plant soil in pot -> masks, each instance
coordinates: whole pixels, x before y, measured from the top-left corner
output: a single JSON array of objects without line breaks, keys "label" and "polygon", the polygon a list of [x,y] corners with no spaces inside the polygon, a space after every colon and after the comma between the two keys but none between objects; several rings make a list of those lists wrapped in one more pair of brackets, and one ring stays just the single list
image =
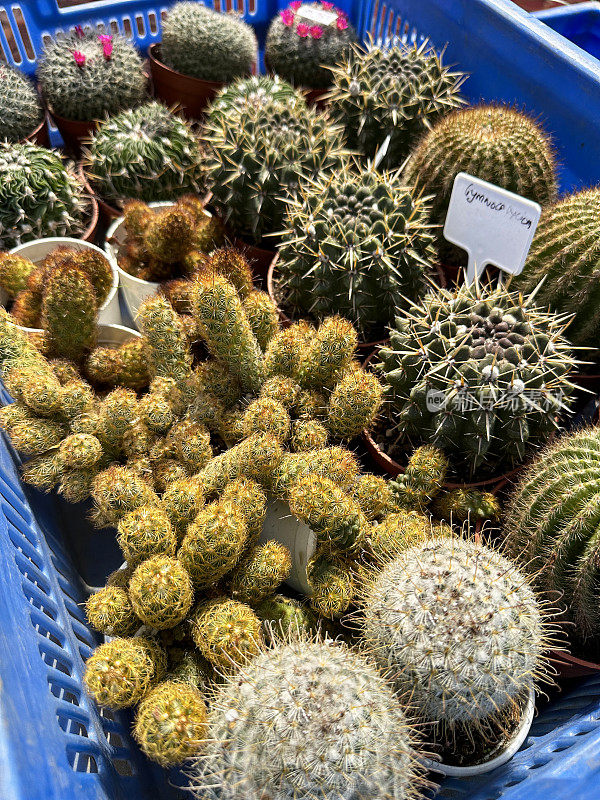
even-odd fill
[{"label": "plant soil in pot", "polygon": [[30,141],[41,146],[49,146],[45,114],[44,110],[37,92],[30,80],[16,68],[3,63],[0,66],[0,141],[18,142]]}]

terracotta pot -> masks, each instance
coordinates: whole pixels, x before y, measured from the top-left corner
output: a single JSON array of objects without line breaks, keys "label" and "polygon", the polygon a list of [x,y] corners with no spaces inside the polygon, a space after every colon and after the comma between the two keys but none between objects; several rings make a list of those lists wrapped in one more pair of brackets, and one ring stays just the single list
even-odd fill
[{"label": "terracotta pot", "polygon": [[329,91],[330,87],[324,87],[326,88],[314,89],[309,89],[305,88],[301,89],[306,99],[307,104],[310,106],[314,106],[320,110],[324,109],[327,105],[328,101],[325,97]]},{"label": "terracotta pot", "polygon": [[23,141],[32,143],[43,147],[50,148],[50,141],[47,117],[45,113],[40,123]]},{"label": "terracotta pot", "polygon": [[96,121],[87,121],[71,120],[60,116],[50,108],[49,111],[63,139],[66,149],[70,151],[77,157],[81,156],[82,145],[83,141],[90,138],[97,125]]},{"label": "terracotta pot", "polygon": [[266,249],[246,241],[238,237],[233,237],[232,243],[234,247],[240,250],[245,256],[252,268],[253,273],[258,280],[262,284],[266,283],[270,266],[277,256],[277,251],[274,249]]},{"label": "terracotta pot", "polygon": [[94,243],[99,225],[100,220],[98,204],[95,198],[91,193],[88,198],[91,206],[91,216],[89,225],[84,232],[81,237],[82,240],[87,242]]},{"label": "terracotta pot", "polygon": [[559,650],[550,650],[547,654],[548,659],[556,670],[558,678],[568,679],[586,677],[597,674],[600,670],[600,664],[588,661],[578,658],[570,653]]}]

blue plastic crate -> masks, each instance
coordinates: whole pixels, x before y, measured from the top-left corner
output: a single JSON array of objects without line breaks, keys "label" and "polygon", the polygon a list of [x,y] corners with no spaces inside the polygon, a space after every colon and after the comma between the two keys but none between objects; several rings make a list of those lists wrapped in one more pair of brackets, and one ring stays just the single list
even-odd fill
[{"label": "blue plastic crate", "polygon": [[561,7],[538,12],[534,15],[555,31],[597,59],[600,59],[600,2],[583,2],[574,6]]},{"label": "blue plastic crate", "polygon": [[[97,583],[117,565],[119,556],[113,540],[89,533],[81,509],[23,489],[18,478],[19,459],[3,438],[0,442],[0,648],[0,800],[181,800],[189,796],[176,786],[182,777],[177,773],[165,773],[142,757],[129,738],[130,715],[101,713],[87,697],[82,684],[83,662],[97,643],[81,609],[88,585]],[[507,0],[337,0],[349,14],[363,39],[369,34],[384,44],[392,39],[419,40],[426,36],[439,46],[447,42],[446,61],[472,73],[465,87],[468,98],[514,102],[541,116],[556,139],[559,159],[565,164],[562,180],[563,189],[600,182],[600,141],[594,136],[600,117],[600,64],[592,57],[541,22],[525,14]],[[445,782],[438,797],[474,800],[546,800],[597,797],[600,768],[600,676],[548,707],[536,722],[524,747],[510,763],[479,779]],[[0,7],[0,55],[31,73],[45,36],[87,21],[104,29],[125,31],[144,50],[160,37],[160,20],[164,7],[149,0],[123,0],[118,3],[94,3],[59,9],[55,0],[17,1]],[[286,1],[235,0],[235,5],[256,28],[262,44],[268,21]]]}]

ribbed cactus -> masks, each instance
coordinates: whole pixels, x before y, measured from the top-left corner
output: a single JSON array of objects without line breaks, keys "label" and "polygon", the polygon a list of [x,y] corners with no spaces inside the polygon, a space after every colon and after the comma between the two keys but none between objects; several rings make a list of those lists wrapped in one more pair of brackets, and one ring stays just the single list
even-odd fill
[{"label": "ribbed cactus", "polygon": [[134,45],[122,36],[101,34],[94,31],[83,32],[79,29],[74,32],[60,33],[46,44],[37,68],[37,77],[45,100],[52,111],[64,118],[81,121],[98,120],[141,104],[147,96],[147,80],[144,74],[142,60]]},{"label": "ribbed cactus", "polygon": [[598,525],[600,502],[598,483],[600,476],[600,430],[591,427],[560,439],[535,460],[518,483],[505,509],[504,524],[508,553],[523,564],[523,569],[535,576],[536,584],[552,598],[560,596],[568,618],[575,622],[576,637],[583,640],[600,638],[600,607],[598,601]]},{"label": "ribbed cactus", "polygon": [[285,198],[288,193],[293,196],[302,180],[315,177],[320,171],[329,172],[339,167],[344,156],[340,129],[332,125],[328,119],[307,108],[303,100],[292,96],[286,101],[271,100],[261,105],[245,105],[240,108],[234,107],[210,118],[206,126],[205,137],[209,145],[206,164],[206,177],[213,194],[212,202],[235,233],[248,237],[257,243],[266,234],[278,231],[281,227],[285,210]]},{"label": "ribbed cactus", "polygon": [[326,174],[303,186],[296,199],[290,202],[285,220],[278,264],[280,287],[286,302],[294,314],[314,316],[319,319],[335,312],[351,320],[361,335],[370,338],[381,338],[384,329],[393,319],[397,309],[406,306],[406,298],[416,298],[425,291],[424,277],[430,268],[434,253],[432,247],[433,237],[428,220],[429,205],[406,186],[398,173],[381,173],[349,164],[333,176]]},{"label": "ribbed cactus", "polygon": [[119,205],[128,199],[139,199],[148,202],[153,201],[172,200],[190,192],[201,193],[203,182],[201,172],[203,157],[199,141],[190,126],[159,103],[152,102],[121,113],[109,119],[100,126],[93,136],[84,161],[86,172],[96,192],[108,202]]},{"label": "ribbed cactus", "polygon": [[355,45],[342,64],[332,68],[333,87],[329,94],[332,116],[345,127],[348,146],[373,159],[381,149],[382,166],[399,167],[420,135],[448,111],[462,104],[459,90],[466,76],[450,71],[426,39],[423,43],[395,46],[385,49],[372,45],[365,51]]},{"label": "ribbed cactus", "polygon": [[0,141],[17,142],[25,138],[37,128],[43,119],[43,110],[38,96],[31,82],[17,69],[5,64],[0,64]]},{"label": "ribbed cactus", "polygon": [[600,189],[594,188],[575,193],[543,209],[522,274],[512,282],[512,288],[519,288],[525,291],[532,291],[543,279],[543,284],[536,294],[537,302],[557,311],[574,315],[568,329],[568,336],[577,345],[597,346],[600,323],[597,298],[598,267],[600,240]]},{"label": "ribbed cactus", "polygon": [[536,307],[530,300],[503,288],[489,289],[474,285],[451,291],[441,289],[429,294],[421,304],[414,304],[405,317],[399,317],[391,331],[390,346],[379,350],[380,363],[378,368],[388,389],[390,404],[390,441],[384,445],[394,457],[394,442],[430,443],[440,448],[453,460],[456,467],[468,470],[506,468],[521,462],[532,449],[543,444],[557,427],[556,414],[568,411],[572,386],[569,375],[574,365],[569,342],[563,337],[565,319]]},{"label": "ribbed cactus", "polygon": [[485,734],[491,738],[506,735],[501,726],[517,711],[522,713],[535,681],[544,675],[545,664],[543,655],[551,628],[542,607],[526,578],[508,559],[484,545],[452,537],[433,538],[402,552],[367,582],[362,611],[362,632],[365,644],[394,685],[402,701],[409,703],[420,721],[431,724],[431,734],[436,741],[453,744],[456,750],[448,756],[455,763],[477,749],[477,738]]},{"label": "ribbed cactus", "polygon": [[197,2],[178,2],[170,8],[163,23],[162,39],[160,54],[165,64],[176,71],[202,80],[225,83],[250,74],[257,56],[257,44],[253,29],[233,13],[219,13]]},{"label": "ribbed cactus", "polygon": [[70,165],[65,165],[58,154],[32,144],[12,144],[0,142],[0,248],[9,249],[33,239],[55,236],[77,236],[85,227],[86,202],[83,195],[83,187]]},{"label": "ribbed cactus", "polygon": [[314,2],[302,4],[292,3],[274,18],[268,30],[265,48],[265,59],[269,68],[286,80],[298,87],[317,88],[327,87],[331,82],[331,74],[327,67],[336,65],[347,56],[351,44],[356,41],[356,33],[345,13],[328,2]]},{"label": "ribbed cactus", "polygon": [[294,798],[376,800],[393,797],[397,800],[415,797],[416,786],[412,736],[404,715],[391,689],[368,662],[339,643],[297,638],[264,651],[218,689],[211,708],[206,749],[199,754],[193,767],[191,784],[196,797],[211,800],[253,800],[267,796],[290,800]]},{"label": "ribbed cactus", "polygon": [[555,200],[557,188],[556,168],[552,145],[548,136],[539,124],[522,112],[502,105],[492,106],[482,105],[453,112],[439,121],[430,131],[425,134],[412,153],[403,174],[407,183],[416,186],[432,199],[431,220],[437,224],[444,224],[455,177],[461,171],[480,178],[535,201],[543,206]]}]

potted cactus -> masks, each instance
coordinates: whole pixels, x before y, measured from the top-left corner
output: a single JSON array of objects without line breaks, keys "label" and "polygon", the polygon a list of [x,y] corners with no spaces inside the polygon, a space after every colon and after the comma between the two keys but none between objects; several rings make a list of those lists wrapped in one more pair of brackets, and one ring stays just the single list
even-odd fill
[{"label": "potted cactus", "polygon": [[37,76],[43,96],[65,142],[75,155],[79,155],[82,141],[95,129],[96,121],[143,103],[147,96],[147,78],[144,73],[142,61],[133,44],[120,35],[99,34],[96,30],[84,30],[79,26],[72,32],[59,34],[45,45],[37,70]]},{"label": "potted cactus", "polygon": [[170,8],[163,23],[161,43],[150,45],[149,57],[156,96],[170,106],[177,106],[188,118],[197,119],[201,117],[206,106],[224,85],[255,72],[257,55],[257,42],[253,30],[234,13],[219,13],[199,3],[193,2],[179,2]]},{"label": "potted cactus", "polygon": [[45,113],[36,90],[29,80],[17,69],[5,64],[0,64],[0,141],[18,142],[27,141],[46,147],[50,145]]},{"label": "potted cactus", "polygon": [[203,154],[198,138],[190,126],[159,103],[151,102],[112,117],[101,124],[93,135],[88,146],[84,151],[83,168],[85,176],[106,218],[113,219],[121,216],[124,202],[133,199],[149,202],[170,201],[189,193],[199,194],[203,185]]},{"label": "potted cactus", "polygon": [[265,48],[265,63],[269,69],[296,87],[306,90],[308,102],[316,102],[320,100],[331,83],[331,72],[326,68],[334,66],[347,57],[351,45],[356,41],[356,33],[346,14],[329,2],[303,3],[299,0],[295,0],[274,18],[268,30]]}]

